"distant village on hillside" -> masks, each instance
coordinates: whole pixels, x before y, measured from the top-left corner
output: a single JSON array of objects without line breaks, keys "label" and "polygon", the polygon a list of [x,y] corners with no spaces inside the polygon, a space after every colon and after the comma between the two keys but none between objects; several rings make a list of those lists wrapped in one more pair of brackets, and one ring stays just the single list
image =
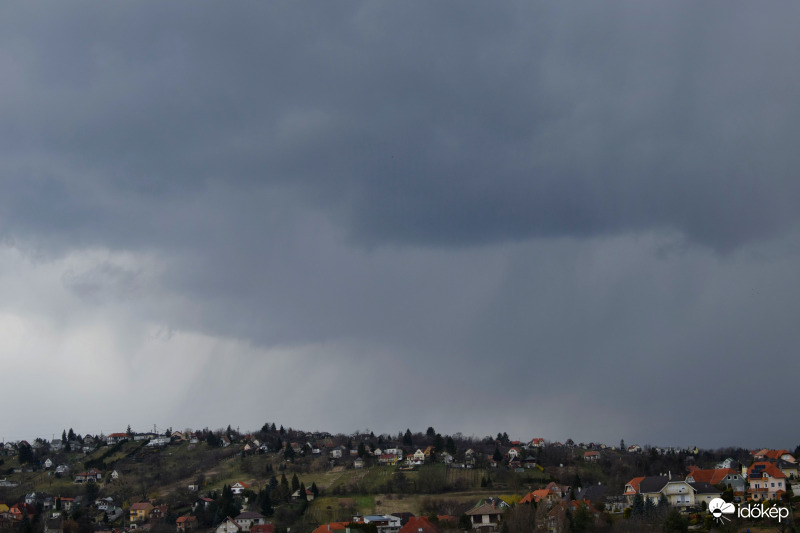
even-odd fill
[{"label": "distant village on hillside", "polygon": [[[0,443],[0,530],[24,533],[123,533],[131,531],[233,533],[436,533],[472,531],[483,533],[625,531],[734,531],[750,527],[796,527],[800,522],[800,486],[797,462],[800,447],[791,450],[726,448],[709,450],[599,443],[551,442],[541,437],[513,441],[505,432],[483,439],[438,433],[434,428],[412,434],[410,428],[397,434],[305,432],[266,422],[259,431],[243,432],[233,429],[136,432],[131,429],[106,435],[79,435],[65,428],[60,438]],[[775,510],[774,514],[733,512],[754,507]]]}]

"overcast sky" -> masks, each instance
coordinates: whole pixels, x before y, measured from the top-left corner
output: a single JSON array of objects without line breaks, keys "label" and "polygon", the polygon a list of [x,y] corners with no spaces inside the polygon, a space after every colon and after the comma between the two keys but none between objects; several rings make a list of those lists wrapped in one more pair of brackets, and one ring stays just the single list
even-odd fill
[{"label": "overcast sky", "polygon": [[0,356],[4,408],[0,440],[48,436],[70,426],[80,433],[193,427],[258,429],[266,421],[308,430],[388,432],[436,430],[482,437],[505,430],[513,438],[675,445],[792,447],[800,443],[796,425],[800,299],[800,68],[800,4],[751,2],[490,2],[478,1],[196,2],[13,2],[0,6]]}]

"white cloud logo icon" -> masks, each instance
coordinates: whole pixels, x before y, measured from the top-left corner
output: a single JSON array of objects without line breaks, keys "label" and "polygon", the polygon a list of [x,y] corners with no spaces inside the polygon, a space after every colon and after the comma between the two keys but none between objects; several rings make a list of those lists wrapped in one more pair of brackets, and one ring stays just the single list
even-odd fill
[{"label": "white cloud logo icon", "polygon": [[723,515],[736,513],[734,504],[727,502],[720,498],[713,498],[709,504],[708,511],[718,520],[729,520],[731,519]]}]

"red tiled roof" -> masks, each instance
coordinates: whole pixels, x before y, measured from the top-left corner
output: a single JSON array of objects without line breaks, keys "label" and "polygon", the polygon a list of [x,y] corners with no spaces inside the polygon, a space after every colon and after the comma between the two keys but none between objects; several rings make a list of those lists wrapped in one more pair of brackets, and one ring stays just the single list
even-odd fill
[{"label": "red tiled roof", "polygon": [[635,494],[639,492],[639,486],[641,482],[646,478],[644,477],[637,477],[626,483],[626,488],[629,484],[633,490],[633,492],[626,490],[625,495]]},{"label": "red tiled roof", "polygon": [[131,505],[130,510],[132,511],[145,510],[152,505],[148,502],[139,502]]},{"label": "red tiled roof", "polygon": [[345,531],[347,524],[347,522],[333,522],[331,523],[323,524],[316,528],[312,533],[327,533],[335,531]]},{"label": "red tiled roof", "polygon": [[551,495],[555,495],[556,493],[550,489],[544,488],[546,489],[541,489],[535,490],[527,494],[519,503],[526,503],[535,502],[537,503]]},{"label": "red tiled roof", "polygon": [[774,459],[779,459],[784,455],[786,455],[790,453],[786,450],[768,450],[765,455],[767,458]]},{"label": "red tiled roof", "polygon": [[748,478],[752,478],[754,467],[761,465],[763,465],[763,469],[762,472],[773,478],[783,479],[787,477],[784,473],[779,470],[773,463],[764,461],[765,462],[754,462],[747,470]]},{"label": "red tiled roof", "polygon": [[693,478],[695,482],[704,482],[712,485],[716,485],[722,482],[726,476],[739,474],[736,470],[727,468],[725,469],[698,469],[691,471],[689,475]]},{"label": "red tiled roof", "polygon": [[410,517],[408,522],[399,530],[399,533],[439,533],[439,528],[431,522],[428,517]]}]

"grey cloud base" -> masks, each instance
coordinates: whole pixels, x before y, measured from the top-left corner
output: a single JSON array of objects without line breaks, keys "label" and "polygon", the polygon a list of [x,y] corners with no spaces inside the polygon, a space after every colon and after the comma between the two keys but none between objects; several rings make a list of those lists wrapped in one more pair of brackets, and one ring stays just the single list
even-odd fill
[{"label": "grey cloud base", "polygon": [[[774,446],[795,445],[790,431],[744,394],[754,373],[768,372],[779,405],[796,374],[797,265],[800,72],[793,68],[798,41],[791,13],[749,3],[530,3],[434,5],[427,3],[262,4],[42,3],[1,7],[0,102],[0,234],[9,263],[4,283],[51,283],[56,293],[7,299],[2,312],[21,321],[24,338],[40,319],[54,328],[49,347],[72,357],[101,357],[69,346],[81,323],[64,318],[71,310],[114,340],[107,352],[124,367],[174,344],[175,368],[195,365],[192,350],[206,354],[184,381],[180,398],[163,398],[176,418],[198,419],[192,383],[208,383],[221,363],[269,374],[271,357],[280,350],[282,369],[304,383],[288,352],[310,372],[362,378],[360,392],[335,390],[353,403],[372,396],[377,404],[340,417],[342,427],[327,427],[331,414],[298,408],[270,416],[334,431],[367,426],[389,432],[430,425],[464,433],[528,432],[558,439],[650,440],[655,444],[762,445],[737,431],[736,420],[751,413],[775,419]],[[241,426],[258,426],[263,409],[238,411]],[[154,326],[171,332],[160,349],[145,340]],[[134,404],[132,393],[120,394],[115,410]],[[8,343],[2,357],[18,357],[20,348]],[[222,407],[212,415],[223,425],[230,410]],[[418,420],[407,414],[436,405]],[[385,379],[400,371],[404,386]],[[332,390],[315,380],[320,395]]]}]

